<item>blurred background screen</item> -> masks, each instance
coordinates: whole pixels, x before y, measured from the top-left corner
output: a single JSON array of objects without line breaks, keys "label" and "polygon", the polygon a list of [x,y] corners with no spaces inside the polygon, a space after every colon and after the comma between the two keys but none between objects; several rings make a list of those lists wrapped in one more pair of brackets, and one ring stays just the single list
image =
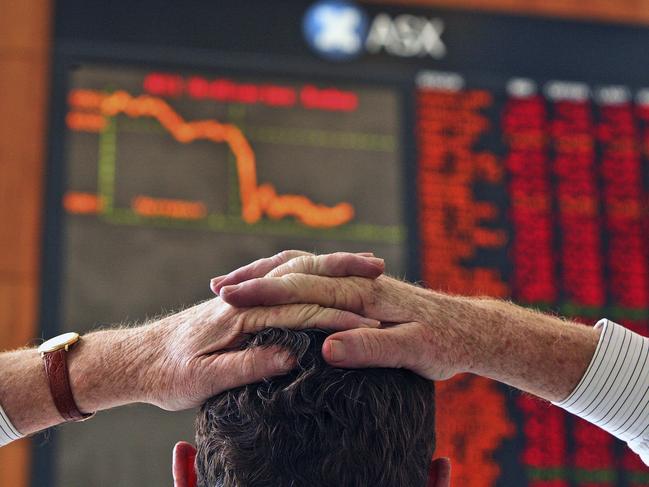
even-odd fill
[{"label": "blurred background screen", "polygon": [[[649,295],[647,193],[649,189],[649,66],[646,61],[649,30],[639,27],[401,5],[334,1],[142,2],[93,3],[61,0],[55,10],[45,250],[42,335],[89,330],[105,324],[136,323],[209,297],[208,278],[284,249],[370,251],[386,258],[389,273],[454,293],[495,296],[566,315],[590,324],[605,316],[647,335]],[[592,487],[649,485],[649,470],[622,444],[601,431],[546,404],[485,379],[465,375],[438,386],[438,454],[453,458],[453,484],[460,487]],[[63,426],[34,446],[33,485],[52,487],[170,485],[170,451],[176,439],[192,440],[194,411],[170,414],[144,405],[103,412],[90,422]]]},{"label": "blurred background screen", "polygon": [[[209,297],[209,278],[290,247],[328,253],[343,249],[359,252],[370,248],[389,259],[395,272],[403,274],[405,250],[402,161],[399,148],[400,95],[389,88],[347,83],[335,84],[274,77],[224,76],[222,72],[154,72],[138,68],[98,65],[83,65],[70,71],[66,118],[65,171],[61,324],[65,330],[94,328],[98,317],[112,323],[142,319]],[[99,485],[103,478],[112,485],[163,485],[168,476],[169,447],[176,437],[192,438],[192,412],[175,415],[143,407],[113,411],[79,428],[62,428],[57,453],[58,485]],[[101,438],[112,438],[97,448],[92,447]]]}]

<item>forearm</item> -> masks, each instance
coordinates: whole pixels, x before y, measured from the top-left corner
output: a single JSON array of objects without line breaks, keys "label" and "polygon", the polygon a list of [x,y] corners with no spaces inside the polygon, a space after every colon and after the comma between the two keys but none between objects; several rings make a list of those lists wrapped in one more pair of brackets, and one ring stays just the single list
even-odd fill
[{"label": "forearm", "polygon": [[649,465],[649,400],[646,395],[649,385],[649,339],[607,320],[602,320],[593,328],[565,321],[555,317],[528,310],[503,301],[451,298],[456,300],[455,309],[465,313],[466,322],[473,325],[474,331],[467,340],[473,351],[468,371],[497,380],[550,401],[628,443],[629,447],[640,455],[645,464]]},{"label": "forearm", "polygon": [[[141,344],[147,335],[142,328],[135,328],[94,332],[83,337],[68,353],[67,359],[71,386],[74,398],[80,411],[87,413],[102,410],[121,405],[145,400],[146,377],[142,375],[142,366],[148,358],[143,353],[151,353]],[[0,354],[0,404],[18,431],[24,436],[64,422],[54,404],[43,367],[43,361],[36,349],[25,349]]]},{"label": "forearm", "polygon": [[550,401],[560,401],[570,394],[583,376],[594,354],[599,338],[599,332],[589,327],[521,307],[508,302],[490,299],[452,297],[453,305],[447,308],[454,311],[447,313],[458,325],[462,324],[469,355],[466,371],[496,380]]}]

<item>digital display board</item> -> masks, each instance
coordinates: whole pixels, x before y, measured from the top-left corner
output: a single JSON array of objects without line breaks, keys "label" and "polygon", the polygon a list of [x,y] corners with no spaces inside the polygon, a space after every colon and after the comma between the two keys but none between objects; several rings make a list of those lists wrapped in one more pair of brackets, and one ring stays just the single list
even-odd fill
[{"label": "digital display board", "polygon": [[[648,91],[617,85],[590,86],[585,83],[515,77],[496,81],[465,78],[454,72],[421,72],[417,79],[417,133],[419,152],[419,226],[421,233],[422,277],[429,286],[458,293],[495,296],[559,313],[590,325],[605,315],[642,334],[648,335],[649,274],[647,265],[646,200]],[[516,458],[526,470],[528,486],[646,485],[649,479],[638,457],[602,430],[529,396],[519,395],[507,405],[493,383],[473,376],[438,385],[440,423],[453,426],[440,429],[451,458],[464,458],[454,474],[460,485],[521,485],[502,482],[507,473],[495,466],[491,456],[505,438],[519,438]],[[481,464],[480,479],[475,473]]]},{"label": "digital display board", "polygon": [[[197,3],[196,9],[159,9],[149,0],[133,5],[91,7],[75,0],[61,0],[57,13],[44,309],[44,332],[93,329],[97,324],[138,322],[209,297],[208,278],[289,247],[321,252],[371,250],[386,259],[389,272],[449,293],[495,296],[592,324],[606,316],[645,335],[649,334],[649,68],[645,69],[643,43],[649,44],[649,31],[639,28],[378,5],[331,2],[248,2]],[[453,485],[477,487],[635,487],[649,484],[649,471],[623,443],[555,407],[486,379],[465,375],[437,385],[438,454],[453,458]],[[101,413],[89,423],[61,426],[49,441],[36,445],[35,485],[162,485],[170,483],[169,453],[176,439],[191,439],[193,412],[169,413],[137,405]],[[339,29],[324,29],[328,15]]]}]

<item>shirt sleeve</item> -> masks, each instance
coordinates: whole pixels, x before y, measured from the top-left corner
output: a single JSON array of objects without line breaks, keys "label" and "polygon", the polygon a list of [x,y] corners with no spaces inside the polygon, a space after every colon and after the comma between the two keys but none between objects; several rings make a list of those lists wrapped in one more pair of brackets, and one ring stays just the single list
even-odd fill
[{"label": "shirt sleeve", "polygon": [[587,371],[573,392],[564,400],[554,404],[594,424],[627,443],[632,450],[639,455],[645,464],[649,464],[649,339],[606,319],[602,319],[594,327],[601,330],[600,340]]},{"label": "shirt sleeve", "polygon": [[13,425],[0,405],[0,447],[4,446],[14,441],[23,437]]}]

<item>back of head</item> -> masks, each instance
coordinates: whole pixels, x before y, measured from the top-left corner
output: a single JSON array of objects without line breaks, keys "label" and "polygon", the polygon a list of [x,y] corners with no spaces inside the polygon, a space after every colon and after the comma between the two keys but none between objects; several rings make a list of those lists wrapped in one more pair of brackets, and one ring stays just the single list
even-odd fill
[{"label": "back of head", "polygon": [[198,415],[196,424],[198,453],[196,460],[198,487],[424,487],[435,444],[434,405],[434,384],[404,369],[339,369],[329,366],[321,357],[321,347],[328,333],[318,330],[294,331],[267,329],[252,337],[243,347],[279,345],[291,351],[297,359],[297,367],[289,374],[221,393],[206,402]]}]

